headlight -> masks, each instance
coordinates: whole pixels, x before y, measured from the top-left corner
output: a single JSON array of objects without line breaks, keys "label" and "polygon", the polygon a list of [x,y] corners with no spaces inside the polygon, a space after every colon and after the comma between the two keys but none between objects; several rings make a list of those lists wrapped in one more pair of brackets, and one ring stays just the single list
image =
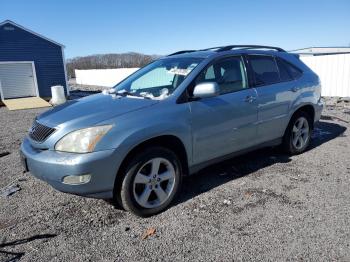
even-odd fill
[{"label": "headlight", "polygon": [[99,126],[82,129],[71,132],[66,135],[57,142],[55,146],[55,150],[59,151],[79,153],[85,153],[92,152],[96,145],[105,134],[111,129],[112,125],[105,125],[103,126]]}]

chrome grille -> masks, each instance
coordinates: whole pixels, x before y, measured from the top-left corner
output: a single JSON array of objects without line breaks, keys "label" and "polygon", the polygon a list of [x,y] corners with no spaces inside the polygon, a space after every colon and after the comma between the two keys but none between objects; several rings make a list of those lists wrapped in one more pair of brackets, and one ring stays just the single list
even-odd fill
[{"label": "chrome grille", "polygon": [[29,129],[29,134],[30,138],[34,140],[34,141],[41,142],[45,141],[48,137],[56,131],[56,129],[45,126],[39,123],[35,120],[30,130]]}]

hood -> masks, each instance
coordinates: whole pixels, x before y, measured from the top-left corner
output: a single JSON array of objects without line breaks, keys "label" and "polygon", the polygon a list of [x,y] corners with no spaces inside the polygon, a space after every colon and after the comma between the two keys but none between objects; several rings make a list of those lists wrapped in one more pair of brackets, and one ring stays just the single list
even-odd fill
[{"label": "hood", "polygon": [[55,127],[61,124],[78,124],[84,126],[89,126],[116,116],[137,110],[157,103],[160,101],[133,97],[114,97],[111,95],[98,94],[75,100],[69,101],[46,112],[38,116],[38,121],[50,127]]}]

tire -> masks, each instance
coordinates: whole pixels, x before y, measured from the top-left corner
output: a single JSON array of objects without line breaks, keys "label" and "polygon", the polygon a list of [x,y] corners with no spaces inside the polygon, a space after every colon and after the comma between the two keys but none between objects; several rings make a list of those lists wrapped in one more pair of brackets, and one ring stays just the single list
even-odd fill
[{"label": "tire", "polygon": [[312,130],[312,119],[309,114],[303,111],[295,113],[290,121],[286,130],[285,134],[283,138],[283,143],[282,145],[285,152],[291,155],[296,155],[305,152],[308,147],[310,143]]},{"label": "tire", "polygon": [[151,216],[161,212],[169,206],[177,194],[180,188],[182,177],[182,170],[181,163],[175,153],[165,148],[159,147],[151,147],[135,155],[127,164],[123,176],[120,192],[120,201],[124,209],[138,216],[145,217]]}]

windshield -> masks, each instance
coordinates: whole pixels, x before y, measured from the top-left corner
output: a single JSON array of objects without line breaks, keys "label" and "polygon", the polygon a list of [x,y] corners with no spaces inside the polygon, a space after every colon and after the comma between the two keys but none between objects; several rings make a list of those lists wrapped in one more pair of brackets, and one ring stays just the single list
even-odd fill
[{"label": "windshield", "polygon": [[117,93],[122,94],[126,94],[132,96],[140,96],[151,99],[161,100],[171,95],[187,76],[203,59],[201,58],[168,58],[159,60],[158,60],[144,67],[114,87]]}]

